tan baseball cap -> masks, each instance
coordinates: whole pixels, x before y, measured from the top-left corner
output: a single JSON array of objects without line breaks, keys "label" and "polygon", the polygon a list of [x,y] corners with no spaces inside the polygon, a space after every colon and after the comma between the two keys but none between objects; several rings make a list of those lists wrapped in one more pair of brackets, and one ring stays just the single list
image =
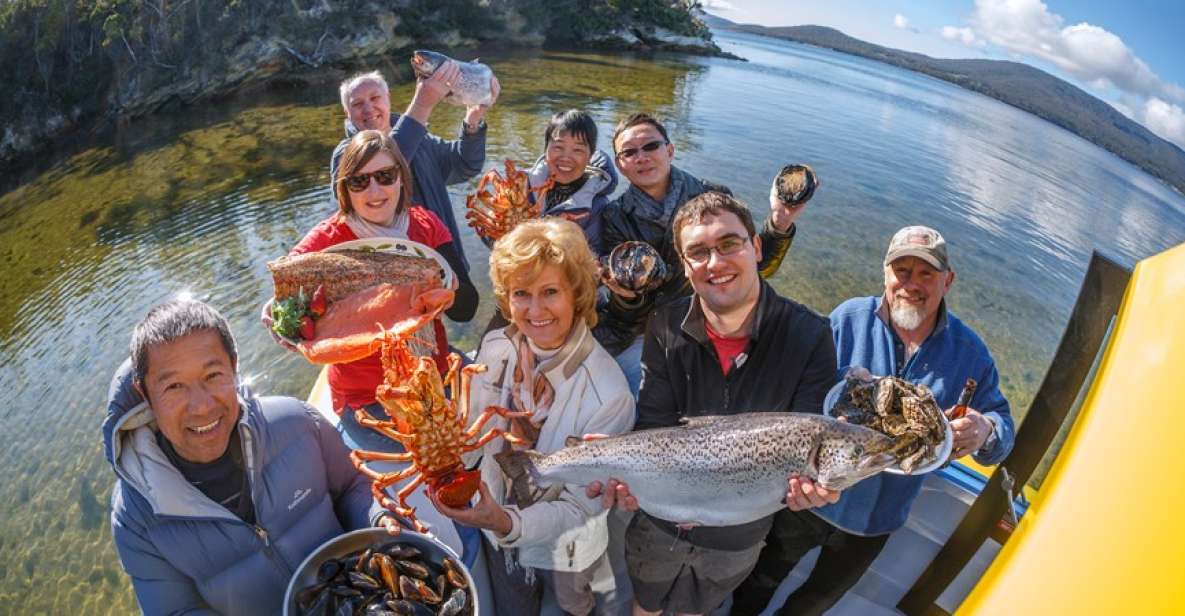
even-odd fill
[{"label": "tan baseball cap", "polygon": [[884,261],[886,266],[900,258],[910,256],[922,259],[940,271],[947,271],[951,270],[945,239],[935,230],[925,226],[908,226],[897,231],[890,242]]}]

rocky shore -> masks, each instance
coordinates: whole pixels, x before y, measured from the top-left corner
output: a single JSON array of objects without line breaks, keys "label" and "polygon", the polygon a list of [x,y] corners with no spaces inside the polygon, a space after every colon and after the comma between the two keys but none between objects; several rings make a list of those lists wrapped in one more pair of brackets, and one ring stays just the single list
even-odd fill
[{"label": "rocky shore", "polygon": [[671,3],[664,0],[575,1],[549,0],[268,0],[169,4],[151,0],[116,0],[83,10],[84,0],[31,0],[15,0],[0,9],[0,52],[8,68],[0,68],[0,81],[13,85],[0,95],[0,163],[13,168],[74,136],[95,132],[165,109],[176,109],[278,82],[297,83],[337,71],[344,73],[373,65],[374,59],[400,57],[419,47],[459,50],[496,47],[561,48],[678,52],[724,56],[712,40],[710,31],[697,16],[697,2]]}]

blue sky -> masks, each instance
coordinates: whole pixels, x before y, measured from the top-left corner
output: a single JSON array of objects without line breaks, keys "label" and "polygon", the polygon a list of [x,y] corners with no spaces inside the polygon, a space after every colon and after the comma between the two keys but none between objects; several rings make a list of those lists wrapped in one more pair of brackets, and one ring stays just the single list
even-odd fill
[{"label": "blue sky", "polygon": [[1095,0],[794,0],[702,0],[707,11],[737,22],[770,26],[816,24],[837,28],[852,36],[878,44],[948,58],[997,58],[1026,62],[1072,82],[1104,100],[1159,135],[1185,148],[1185,3],[1180,0],[1099,1]]}]

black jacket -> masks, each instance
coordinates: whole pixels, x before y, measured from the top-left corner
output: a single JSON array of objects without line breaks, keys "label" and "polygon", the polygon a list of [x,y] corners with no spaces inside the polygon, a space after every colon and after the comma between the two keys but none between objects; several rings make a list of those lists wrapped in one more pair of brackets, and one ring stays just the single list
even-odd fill
[{"label": "black jacket", "polygon": [[[635,430],[678,425],[680,418],[709,415],[729,415],[752,411],[821,413],[823,402],[837,375],[836,353],[828,319],[795,302],[780,296],[763,281],[749,344],[725,377],[715,351],[705,329],[703,312],[694,296],[686,297],[659,310],[650,321],[644,341],[642,359],[643,376]],[[763,540],[770,523],[769,517],[749,524],[727,527],[698,527],[685,536],[692,543],[718,549],[742,549]],[[669,522],[665,527],[675,533]]]},{"label": "black jacket", "polygon": [[[626,300],[611,294],[607,303],[598,309],[598,324],[594,329],[594,336],[613,356],[621,353],[644,331],[647,320],[654,311],[690,294],[691,290],[684,273],[682,262],[675,248],[673,235],[670,226],[649,218],[628,205],[624,199],[618,197],[604,209],[601,236],[601,254],[608,255],[614,247],[626,241],[645,241],[657,250],[670,271],[670,277],[663,286],[634,300]],[[778,269],[793,240],[796,230],[794,225],[784,234],[774,229],[767,220],[759,230],[762,246],[762,253],[759,268],[762,277],[772,276]],[[731,193],[729,188],[701,181],[703,189]],[[704,191],[691,191],[695,197]]]}]

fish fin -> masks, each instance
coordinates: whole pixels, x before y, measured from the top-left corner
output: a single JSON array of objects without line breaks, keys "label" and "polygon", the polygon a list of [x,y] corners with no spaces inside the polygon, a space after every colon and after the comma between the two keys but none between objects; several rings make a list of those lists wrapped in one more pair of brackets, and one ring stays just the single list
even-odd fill
[{"label": "fish fin", "polygon": [[683,417],[679,419],[679,424],[690,428],[704,425],[709,423],[713,423],[723,418],[732,416],[709,415],[705,416]]},{"label": "fish fin", "polygon": [[506,451],[494,455],[494,459],[498,463],[510,484],[512,493],[515,498],[515,504],[521,508],[528,507],[538,501],[542,495],[543,491],[539,486],[541,479],[539,472],[535,465],[535,461],[545,457],[541,453],[531,450],[525,451]]}]

